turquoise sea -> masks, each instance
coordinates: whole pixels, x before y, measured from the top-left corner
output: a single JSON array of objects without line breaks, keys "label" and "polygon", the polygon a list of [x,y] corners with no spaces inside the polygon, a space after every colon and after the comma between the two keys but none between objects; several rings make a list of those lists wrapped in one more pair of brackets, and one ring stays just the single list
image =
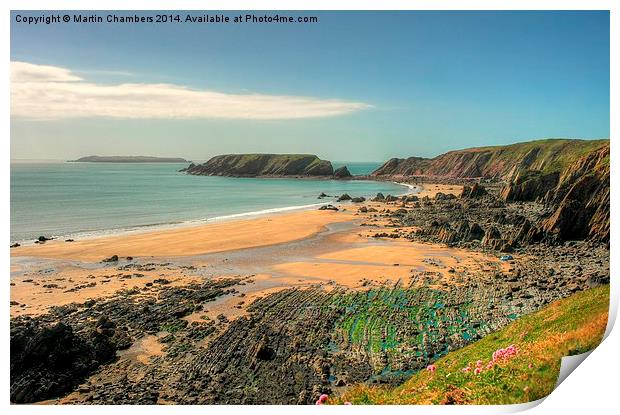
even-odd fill
[{"label": "turquoise sea", "polygon": [[[380,192],[387,194],[402,194],[408,191],[407,187],[386,182],[295,179],[237,178],[193,176],[178,172],[185,164],[160,163],[146,164],[100,163],[11,163],[11,242],[31,241],[41,235],[78,238],[157,227],[178,226],[240,216],[289,210],[329,202],[334,199],[316,199],[321,192],[331,195],[349,194],[353,196],[370,196]],[[346,163],[352,174],[366,174],[378,167],[380,163]],[[336,168],[343,163],[333,163]]]}]

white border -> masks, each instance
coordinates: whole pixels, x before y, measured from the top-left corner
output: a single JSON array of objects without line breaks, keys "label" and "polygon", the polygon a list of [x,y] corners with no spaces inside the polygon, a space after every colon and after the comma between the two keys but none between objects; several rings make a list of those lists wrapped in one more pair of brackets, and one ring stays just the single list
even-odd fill
[{"label": "white border", "polygon": [[[3,0],[0,6],[3,10],[0,42],[5,62],[1,67],[0,90],[5,91],[1,101],[2,119],[2,188],[5,199],[1,206],[4,247],[9,245],[10,150],[9,85],[10,10],[85,10],[141,10],[347,10],[556,10],[611,10],[611,90],[610,113],[618,115],[618,75],[620,71],[618,57],[620,33],[618,17],[619,2],[608,0],[384,0],[359,0],[353,1],[319,0],[296,1],[292,0],[223,0],[203,1],[177,0],[173,2],[162,0],[141,1],[137,0],[92,0],[87,2],[74,0]],[[617,409],[617,382],[620,366],[617,352],[620,348],[620,334],[615,330],[610,332],[606,340],[542,404],[530,410],[531,414],[556,413],[611,413],[612,408]],[[261,407],[149,407],[123,406],[114,408],[106,407],[88,407],[89,412],[105,414],[112,410],[127,414],[145,411],[156,413],[182,412],[187,413],[223,413],[256,411],[287,415],[292,409],[296,413],[368,413],[388,410],[395,413],[495,413],[512,412],[525,407],[426,407],[422,406],[408,407],[312,407],[265,406]],[[14,413],[46,412],[83,413],[85,407],[69,406],[60,407],[38,406],[9,406],[9,296],[8,273],[2,289],[1,300],[5,307],[1,355],[4,363],[4,374],[0,386],[4,404]],[[618,308],[618,278],[612,274],[612,304],[610,308],[610,330]],[[616,187],[616,146],[612,144],[612,188]],[[8,270],[10,265],[8,247],[1,257],[0,269]],[[618,117],[611,116],[611,139],[618,131]],[[618,232],[616,222],[612,221],[612,246],[616,246]],[[618,218],[617,198],[612,195],[612,217]],[[611,270],[617,270],[617,257],[611,256]]]}]

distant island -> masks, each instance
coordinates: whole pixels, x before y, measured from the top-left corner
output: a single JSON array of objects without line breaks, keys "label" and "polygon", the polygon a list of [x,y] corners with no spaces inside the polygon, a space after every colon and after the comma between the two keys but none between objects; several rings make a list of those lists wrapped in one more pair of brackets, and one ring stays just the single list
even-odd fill
[{"label": "distant island", "polygon": [[346,166],[334,170],[330,161],[324,160],[315,155],[303,154],[230,154],[216,156],[202,164],[191,163],[187,168],[180,170],[192,175],[246,177],[281,177],[285,176],[302,177],[316,177],[343,178],[351,176]]},{"label": "distant island", "polygon": [[79,162],[106,163],[186,163],[189,161],[183,158],[167,157],[137,156],[101,156],[93,155],[91,156],[87,156],[74,160],[68,160],[68,162]]}]

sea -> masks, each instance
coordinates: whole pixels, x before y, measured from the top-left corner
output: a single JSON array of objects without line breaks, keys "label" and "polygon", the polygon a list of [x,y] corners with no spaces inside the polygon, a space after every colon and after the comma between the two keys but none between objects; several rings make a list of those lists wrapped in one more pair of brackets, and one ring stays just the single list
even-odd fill
[{"label": "sea", "polygon": [[[11,162],[11,197],[10,204],[11,242],[30,243],[40,236],[78,239],[175,227],[197,225],[203,223],[303,209],[312,209],[326,203],[333,202],[334,198],[318,199],[320,192],[330,195],[373,196],[379,192],[396,195],[407,193],[412,189],[396,183],[355,180],[298,179],[290,178],[241,178],[194,176],[179,172],[187,164],[165,163],[81,163],[58,162]],[[353,175],[369,174],[382,163],[334,162],[334,169],[346,164]]]}]

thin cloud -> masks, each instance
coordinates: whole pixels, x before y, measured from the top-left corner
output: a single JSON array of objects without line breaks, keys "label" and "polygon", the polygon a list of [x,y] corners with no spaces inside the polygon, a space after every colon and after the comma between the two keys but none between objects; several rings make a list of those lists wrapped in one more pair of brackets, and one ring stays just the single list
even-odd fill
[{"label": "thin cloud", "polygon": [[338,116],[372,108],[370,104],[336,99],[325,99],[309,97],[256,94],[235,94],[195,89],[169,83],[124,83],[116,85],[102,85],[89,82],[68,69],[52,66],[31,64],[24,62],[11,62],[11,113],[13,117],[43,120],[95,117],[138,119],[156,118],[165,119],[213,118],[226,119],[281,120]]}]

